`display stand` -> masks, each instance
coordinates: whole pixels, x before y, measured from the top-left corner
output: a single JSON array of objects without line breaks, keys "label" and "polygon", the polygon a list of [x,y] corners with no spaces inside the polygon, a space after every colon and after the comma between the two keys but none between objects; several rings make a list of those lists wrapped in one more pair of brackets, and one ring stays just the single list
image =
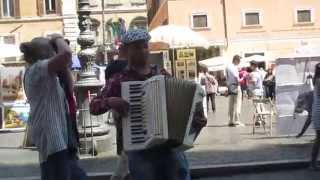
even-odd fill
[{"label": "display stand", "polygon": [[196,54],[196,50],[194,49],[178,49],[177,52],[177,56],[174,66],[175,64],[175,73],[177,78],[182,79],[194,81],[196,81],[197,75],[197,67]]}]

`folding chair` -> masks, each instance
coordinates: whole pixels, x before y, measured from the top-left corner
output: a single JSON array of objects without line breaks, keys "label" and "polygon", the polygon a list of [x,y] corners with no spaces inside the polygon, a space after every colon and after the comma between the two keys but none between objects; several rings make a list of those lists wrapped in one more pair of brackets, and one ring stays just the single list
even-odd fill
[{"label": "folding chair", "polygon": [[274,104],[270,98],[266,99],[267,98],[256,98],[252,99],[254,107],[253,122],[253,136],[255,133],[256,129],[255,129],[257,125],[255,124],[261,123],[264,129],[265,134],[266,132],[266,128],[267,122],[269,119],[269,123],[268,123],[270,127],[269,132],[271,136],[272,134],[272,126],[273,118],[275,114]]}]

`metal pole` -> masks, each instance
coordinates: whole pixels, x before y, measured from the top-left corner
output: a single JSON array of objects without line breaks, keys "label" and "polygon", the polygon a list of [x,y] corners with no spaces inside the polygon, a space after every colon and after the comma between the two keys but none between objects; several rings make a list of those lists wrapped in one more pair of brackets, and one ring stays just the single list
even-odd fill
[{"label": "metal pole", "polygon": [[[95,154],[94,152],[95,152],[94,142],[93,135],[93,127],[92,116],[90,112],[88,113],[90,113],[89,117],[90,119],[91,133],[91,138],[92,152],[92,156],[96,155]],[[87,93],[88,93],[88,99],[90,103],[91,101],[91,93],[89,89]]]},{"label": "metal pole", "polygon": [[173,50],[173,57],[172,55],[173,59],[172,58],[173,65],[173,77],[178,78],[176,68],[175,54],[175,48],[171,49]]},{"label": "metal pole", "polygon": [[[106,1],[102,0],[102,6],[101,4],[102,8],[102,29],[103,33],[102,31],[103,37],[103,44],[102,42],[103,46],[105,46],[105,11],[104,7],[105,3],[104,2]],[[104,47],[104,52],[105,52],[105,48]]]}]

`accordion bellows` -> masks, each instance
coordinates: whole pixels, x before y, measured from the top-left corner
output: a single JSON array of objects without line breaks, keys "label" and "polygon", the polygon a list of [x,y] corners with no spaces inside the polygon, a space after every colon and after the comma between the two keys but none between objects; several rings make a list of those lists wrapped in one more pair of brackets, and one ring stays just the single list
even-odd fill
[{"label": "accordion bellows", "polygon": [[193,147],[193,143],[198,135],[200,130],[193,129],[192,123],[196,110],[196,106],[201,106],[203,111],[202,103],[205,94],[201,86],[193,82],[157,75],[145,81],[132,81],[122,83],[122,98],[129,102],[129,112],[127,117],[123,118],[123,137],[124,151],[141,150],[156,147],[165,147],[182,150],[185,150]]}]

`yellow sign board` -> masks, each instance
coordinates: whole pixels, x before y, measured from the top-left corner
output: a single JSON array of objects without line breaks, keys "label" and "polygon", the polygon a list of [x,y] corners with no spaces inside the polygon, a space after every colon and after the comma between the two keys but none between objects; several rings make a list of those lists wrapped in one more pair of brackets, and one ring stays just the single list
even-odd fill
[{"label": "yellow sign board", "polygon": [[194,49],[180,49],[178,50],[177,51],[177,60],[192,60],[196,59],[196,50]]}]

